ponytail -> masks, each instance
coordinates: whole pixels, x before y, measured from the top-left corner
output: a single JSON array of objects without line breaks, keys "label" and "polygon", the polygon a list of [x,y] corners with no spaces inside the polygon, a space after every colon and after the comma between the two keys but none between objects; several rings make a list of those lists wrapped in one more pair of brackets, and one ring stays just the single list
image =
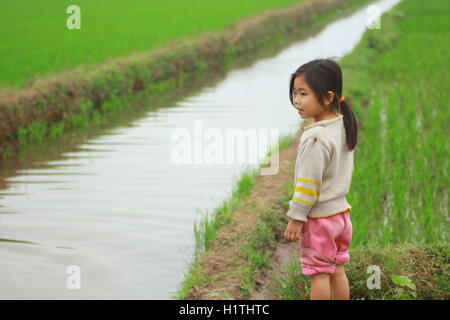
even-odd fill
[{"label": "ponytail", "polygon": [[357,138],[358,128],[356,118],[351,108],[350,102],[346,98],[338,102],[340,111],[343,115],[343,119],[346,135],[347,145],[350,151],[356,147],[357,142]]}]

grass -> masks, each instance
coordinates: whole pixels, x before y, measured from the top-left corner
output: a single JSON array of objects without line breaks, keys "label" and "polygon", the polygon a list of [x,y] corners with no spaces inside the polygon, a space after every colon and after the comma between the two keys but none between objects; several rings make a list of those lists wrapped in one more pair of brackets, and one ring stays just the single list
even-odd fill
[{"label": "grass", "polygon": [[125,56],[132,53],[145,51],[162,45],[171,40],[187,37],[194,37],[205,31],[216,32],[231,23],[266,10],[286,7],[300,0],[248,0],[244,1],[232,0],[221,2],[202,0],[191,1],[175,0],[171,1],[155,0],[150,1],[140,0],[125,1],[121,0],[99,1],[80,0],[76,2],[81,11],[81,30],[69,30],[66,26],[66,21],[69,16],[66,12],[66,8],[73,3],[69,1],[49,0],[41,0],[38,5],[26,0],[11,1],[0,0],[0,20],[2,24],[0,31],[0,87],[11,86],[17,87],[34,77],[41,76],[84,65],[93,65],[108,59]]},{"label": "grass", "polygon": [[[448,248],[447,244],[433,245],[420,245],[405,244],[401,245],[375,246],[374,245],[362,246],[350,250],[351,260],[346,266],[346,271],[350,286],[351,299],[358,300],[411,300],[415,299],[428,300],[448,300],[450,296],[450,290],[448,282],[449,273],[448,260]],[[301,272],[298,260],[292,256],[283,273],[278,272],[274,277],[276,281],[271,289],[271,298],[277,300],[298,300],[309,299],[311,287],[309,277],[305,277]]]},{"label": "grass", "polygon": [[449,129],[450,111],[447,106],[450,79],[445,66],[450,58],[449,39],[450,21],[445,13],[450,11],[450,3],[434,0],[427,3],[427,10],[423,11],[420,0],[402,1],[394,10],[381,18],[382,30],[368,30],[355,50],[341,61],[344,71],[344,84],[350,84],[349,95],[357,96],[354,108],[361,127],[359,144],[355,152],[355,171],[348,199],[354,206],[352,220],[356,226],[352,245],[420,243],[427,244],[448,242],[448,181]]},{"label": "grass", "polygon": [[209,244],[211,240],[215,238],[218,230],[224,225],[230,222],[231,219],[230,212],[234,210],[240,202],[248,197],[254,185],[257,174],[256,170],[247,168],[242,174],[236,185],[230,197],[227,201],[224,201],[220,207],[215,209],[211,214],[206,213],[200,220],[199,222],[196,221],[194,225],[194,233],[196,241],[196,249],[195,254],[197,257],[200,252],[209,249]]}]

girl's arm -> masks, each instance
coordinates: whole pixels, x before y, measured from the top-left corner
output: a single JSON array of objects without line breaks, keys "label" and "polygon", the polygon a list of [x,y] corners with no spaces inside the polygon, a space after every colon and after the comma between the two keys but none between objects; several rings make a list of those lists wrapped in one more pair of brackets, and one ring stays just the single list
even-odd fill
[{"label": "girl's arm", "polygon": [[289,203],[289,211],[286,213],[290,218],[306,222],[308,214],[314,204],[316,203],[319,196],[322,185],[322,179],[323,173],[330,159],[331,154],[329,150],[321,140],[315,136],[311,136],[301,143],[299,163],[296,175],[295,188],[295,192],[292,199]]}]

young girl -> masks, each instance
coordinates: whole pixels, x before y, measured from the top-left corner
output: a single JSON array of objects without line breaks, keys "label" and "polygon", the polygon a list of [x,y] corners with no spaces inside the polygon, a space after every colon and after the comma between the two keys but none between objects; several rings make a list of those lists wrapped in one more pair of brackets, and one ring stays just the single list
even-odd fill
[{"label": "young girl", "polygon": [[291,218],[283,237],[288,241],[300,241],[300,259],[303,274],[311,277],[311,300],[344,299],[348,300],[350,296],[349,287],[343,264],[351,260],[348,251],[352,237],[352,224],[350,218],[351,205],[346,200],[353,172],[353,152],[357,142],[357,123],[350,106],[342,94],[342,72],[339,64],[330,59],[316,59],[301,66],[291,75],[289,96],[292,104],[298,111],[301,117],[314,119],[311,123],[303,127],[295,167],[294,185],[295,191],[286,214]]}]

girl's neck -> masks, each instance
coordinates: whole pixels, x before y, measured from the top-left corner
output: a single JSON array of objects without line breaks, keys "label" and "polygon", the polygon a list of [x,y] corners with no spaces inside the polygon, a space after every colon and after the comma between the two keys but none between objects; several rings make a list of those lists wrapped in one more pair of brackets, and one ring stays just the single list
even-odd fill
[{"label": "girl's neck", "polygon": [[316,118],[314,118],[315,120],[315,122],[320,122],[318,121],[333,119],[339,116],[339,114],[337,113],[327,113],[329,114],[322,115]]}]

